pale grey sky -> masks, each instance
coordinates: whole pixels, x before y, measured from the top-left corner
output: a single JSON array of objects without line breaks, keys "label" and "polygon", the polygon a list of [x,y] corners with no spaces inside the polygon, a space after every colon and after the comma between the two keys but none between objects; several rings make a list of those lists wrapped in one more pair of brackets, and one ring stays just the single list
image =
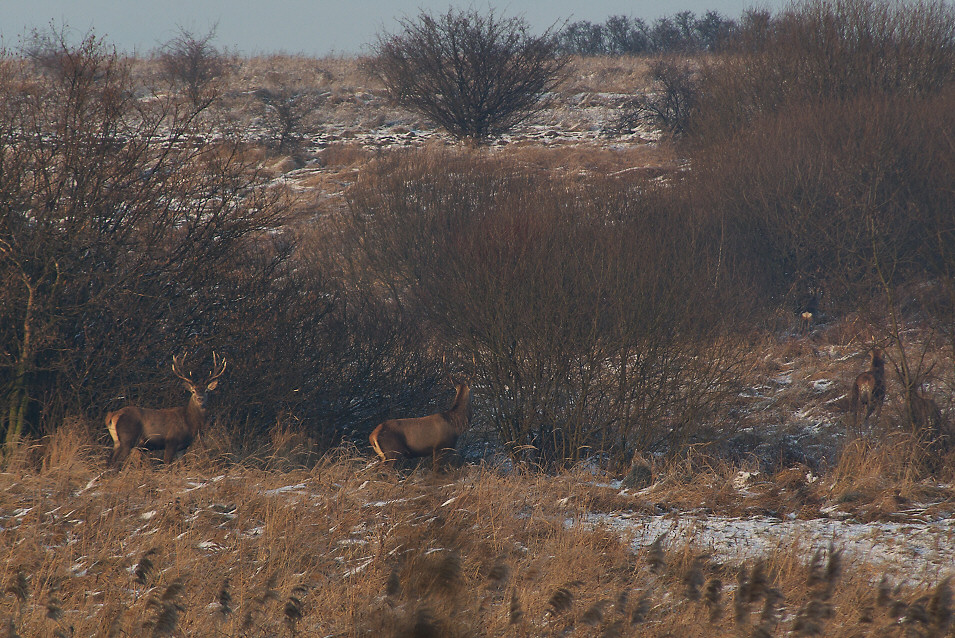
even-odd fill
[{"label": "pale grey sky", "polygon": [[602,22],[611,15],[619,14],[651,20],[687,9],[699,14],[713,9],[728,17],[738,17],[745,8],[756,6],[773,10],[784,6],[788,0],[681,0],[677,3],[652,2],[648,0],[544,0],[502,0],[493,3],[440,0],[37,0],[0,0],[0,36],[5,47],[17,47],[23,34],[34,28],[68,25],[75,34],[82,35],[91,29],[122,50],[145,53],[176,36],[180,26],[198,35],[206,34],[213,25],[217,25],[215,45],[248,54],[285,52],[315,55],[361,53],[379,31],[396,31],[395,17],[416,16],[419,8],[442,11],[450,5],[483,9],[492,6],[503,16],[522,15],[538,31],[566,19]]}]

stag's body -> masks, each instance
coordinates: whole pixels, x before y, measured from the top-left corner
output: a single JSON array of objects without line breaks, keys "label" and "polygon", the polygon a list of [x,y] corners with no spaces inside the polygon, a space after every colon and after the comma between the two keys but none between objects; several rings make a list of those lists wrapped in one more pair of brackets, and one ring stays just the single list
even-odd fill
[{"label": "stag's body", "polygon": [[853,414],[856,428],[859,429],[866,424],[869,416],[876,411],[876,422],[878,422],[885,397],[886,390],[885,381],[885,363],[880,351],[876,349],[871,352],[870,368],[856,377],[850,392],[850,408]]},{"label": "stag's body", "polygon": [[213,371],[204,383],[196,383],[181,372],[181,359],[173,358],[173,372],[184,381],[191,395],[189,401],[185,406],[161,409],[152,409],[129,406],[107,414],[106,425],[115,446],[108,464],[110,467],[121,466],[134,448],[140,446],[150,449],[164,449],[164,463],[171,464],[178,452],[186,450],[193,442],[206,421],[208,393],[216,388],[218,378],[225,371],[226,363],[213,356]]},{"label": "stag's body", "polygon": [[430,456],[436,458],[444,450],[453,449],[459,437],[468,427],[468,409],[470,389],[466,382],[455,383],[456,395],[451,407],[443,412],[423,417],[387,420],[378,425],[369,437],[371,444],[381,461],[395,461],[402,458],[412,458]]}]

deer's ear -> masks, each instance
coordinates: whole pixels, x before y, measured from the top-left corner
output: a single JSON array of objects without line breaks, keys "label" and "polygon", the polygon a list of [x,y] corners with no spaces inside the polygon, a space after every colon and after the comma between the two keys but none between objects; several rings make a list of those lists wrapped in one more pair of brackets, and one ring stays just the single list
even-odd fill
[{"label": "deer's ear", "polygon": [[206,390],[209,391],[214,390],[217,386],[218,381],[217,380],[213,380],[212,382],[207,385]]}]

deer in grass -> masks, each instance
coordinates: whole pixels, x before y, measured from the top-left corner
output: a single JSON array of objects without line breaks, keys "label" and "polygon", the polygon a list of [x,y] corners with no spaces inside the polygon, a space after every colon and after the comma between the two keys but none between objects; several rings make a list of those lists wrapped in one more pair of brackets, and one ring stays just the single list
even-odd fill
[{"label": "deer in grass", "polygon": [[456,392],[454,400],[449,410],[423,417],[386,420],[378,425],[370,435],[369,440],[378,457],[384,462],[392,462],[402,459],[430,456],[437,460],[442,451],[454,448],[460,435],[468,428],[468,410],[470,395],[470,387],[466,382],[453,380]]},{"label": "deer in grass", "polygon": [[108,463],[108,467],[120,467],[135,447],[141,446],[150,449],[164,449],[164,463],[171,464],[177,453],[188,448],[206,422],[208,395],[217,387],[218,381],[226,369],[226,361],[213,354],[213,368],[209,376],[200,383],[194,382],[190,376],[183,373],[183,356],[173,358],[172,370],[175,375],[184,381],[186,388],[192,395],[185,406],[161,409],[152,409],[128,406],[107,414],[106,425],[113,442],[113,451]]},{"label": "deer in grass", "polygon": [[931,398],[923,396],[915,386],[907,390],[907,402],[911,424],[916,432],[925,434],[933,439],[938,439],[942,434],[943,417],[938,404]]},{"label": "deer in grass", "polygon": [[878,423],[885,397],[886,390],[885,379],[885,362],[881,351],[877,348],[872,351],[870,361],[870,368],[857,376],[850,391],[849,401],[854,420],[855,428],[859,431],[867,422],[872,413],[876,411],[876,423]]}]

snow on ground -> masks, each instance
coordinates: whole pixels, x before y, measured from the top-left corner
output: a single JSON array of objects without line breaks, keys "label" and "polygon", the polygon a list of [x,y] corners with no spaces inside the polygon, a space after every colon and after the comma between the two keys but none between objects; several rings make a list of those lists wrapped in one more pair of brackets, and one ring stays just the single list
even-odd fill
[{"label": "snow on ground", "polygon": [[702,551],[711,553],[714,559],[731,562],[764,556],[776,550],[794,547],[804,548],[807,559],[819,548],[826,549],[831,542],[836,550],[843,549],[845,564],[875,564],[900,580],[911,579],[933,581],[955,573],[955,520],[949,519],[921,522],[879,522],[863,523],[835,519],[786,520],[770,517],[737,518],[698,514],[654,516],[624,513],[589,514],[582,522],[587,525],[608,527],[627,537],[636,551],[652,543],[664,533],[664,546],[691,541]]},{"label": "snow on ground", "polygon": [[[851,519],[823,518],[806,520],[763,516],[740,518],[696,512],[670,513],[663,515],[650,515],[632,512],[588,513],[579,519],[567,518],[566,525],[603,526],[613,530],[629,541],[635,552],[649,545],[664,534],[664,546],[679,546],[689,541],[701,551],[710,553],[715,561],[734,562],[765,556],[776,550],[802,549],[807,559],[818,549],[842,549],[846,566],[874,564],[898,580],[936,581],[949,575],[955,576],[955,519],[927,516],[913,508],[903,521],[858,522]],[[301,497],[312,491],[304,483],[264,491],[273,498]],[[369,499],[363,506],[377,508],[422,499],[422,495],[387,501]],[[356,533],[373,535],[377,532],[370,527]],[[367,566],[359,563],[353,570],[356,574]],[[451,498],[441,505],[446,506],[457,499]],[[360,543],[362,539],[352,539],[352,543]],[[844,515],[834,510],[833,516]]]}]

